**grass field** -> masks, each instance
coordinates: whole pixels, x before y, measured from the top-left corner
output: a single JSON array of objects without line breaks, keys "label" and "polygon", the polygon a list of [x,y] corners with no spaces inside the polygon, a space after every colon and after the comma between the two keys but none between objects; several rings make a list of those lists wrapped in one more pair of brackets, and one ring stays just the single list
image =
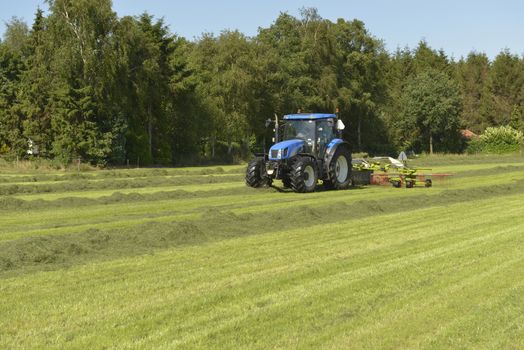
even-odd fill
[{"label": "grass field", "polygon": [[414,161],[413,165],[432,167],[434,172],[454,174],[431,188],[397,189],[379,186],[301,194],[269,188],[254,190],[243,185],[244,166],[168,169],[142,169],[63,172],[4,169],[0,175],[0,348],[205,348],[228,349],[242,348],[411,349],[524,349],[524,156],[437,156]]}]

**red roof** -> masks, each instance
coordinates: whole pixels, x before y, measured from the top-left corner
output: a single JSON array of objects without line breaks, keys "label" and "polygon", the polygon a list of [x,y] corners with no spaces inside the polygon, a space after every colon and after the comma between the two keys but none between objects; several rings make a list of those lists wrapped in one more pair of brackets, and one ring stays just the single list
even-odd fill
[{"label": "red roof", "polygon": [[466,129],[461,129],[460,132],[463,137],[467,139],[472,139],[477,137],[479,136],[470,130]]}]

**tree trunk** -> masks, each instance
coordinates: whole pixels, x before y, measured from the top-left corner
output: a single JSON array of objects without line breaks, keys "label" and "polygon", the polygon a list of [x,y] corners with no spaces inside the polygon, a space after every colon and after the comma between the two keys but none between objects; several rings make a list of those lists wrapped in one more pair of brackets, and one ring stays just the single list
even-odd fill
[{"label": "tree trunk", "polygon": [[211,149],[211,158],[213,159],[215,156],[215,146],[216,140],[215,135],[212,135],[210,139]]},{"label": "tree trunk", "polygon": [[432,135],[430,132],[429,139],[429,147],[430,155],[434,154],[433,153],[433,140]]},{"label": "tree trunk", "polygon": [[148,141],[149,153],[151,160],[153,159],[152,148],[152,132],[153,128],[152,124],[152,120],[151,105],[149,105],[148,108],[148,115],[149,113],[148,120]]},{"label": "tree trunk", "polygon": [[228,141],[228,147],[227,154],[230,155],[231,155],[232,149],[232,141]]},{"label": "tree trunk", "polygon": [[245,158],[246,156],[249,152],[249,137],[247,136],[245,136],[241,145],[241,149],[240,150],[241,156]]},{"label": "tree trunk", "polygon": [[357,137],[358,151],[361,151],[361,117],[359,114],[358,118],[357,129]]}]

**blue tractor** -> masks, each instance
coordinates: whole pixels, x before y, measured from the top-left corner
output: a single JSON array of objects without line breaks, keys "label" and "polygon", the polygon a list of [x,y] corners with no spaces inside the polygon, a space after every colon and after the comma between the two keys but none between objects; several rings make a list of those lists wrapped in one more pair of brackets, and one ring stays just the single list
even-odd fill
[{"label": "blue tractor", "polygon": [[268,154],[256,154],[254,159],[248,165],[245,178],[247,186],[256,187],[271,186],[273,179],[280,179],[285,187],[301,193],[315,191],[318,180],[322,180],[324,187],[328,189],[347,189],[351,183],[351,154],[349,144],[340,138],[344,125],[335,114],[301,113],[297,114],[284,115],[283,125],[279,125],[278,119],[275,120],[275,143],[270,149]]}]

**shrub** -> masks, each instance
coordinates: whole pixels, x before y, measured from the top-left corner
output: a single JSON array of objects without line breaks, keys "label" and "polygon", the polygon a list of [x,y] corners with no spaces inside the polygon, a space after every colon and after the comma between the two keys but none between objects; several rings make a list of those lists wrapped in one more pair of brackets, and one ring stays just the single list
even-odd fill
[{"label": "shrub", "polygon": [[482,153],[484,148],[484,145],[480,138],[474,138],[469,141],[467,146],[466,151],[468,154],[475,154]]},{"label": "shrub", "polygon": [[0,154],[8,154],[10,152],[10,148],[9,146],[5,144],[1,144],[0,147]]},{"label": "shrub", "polygon": [[520,131],[516,130],[509,126],[502,126],[498,127],[488,127],[478,139],[471,141],[468,147],[468,153],[494,153],[498,154],[516,152],[524,145],[524,134]]}]

